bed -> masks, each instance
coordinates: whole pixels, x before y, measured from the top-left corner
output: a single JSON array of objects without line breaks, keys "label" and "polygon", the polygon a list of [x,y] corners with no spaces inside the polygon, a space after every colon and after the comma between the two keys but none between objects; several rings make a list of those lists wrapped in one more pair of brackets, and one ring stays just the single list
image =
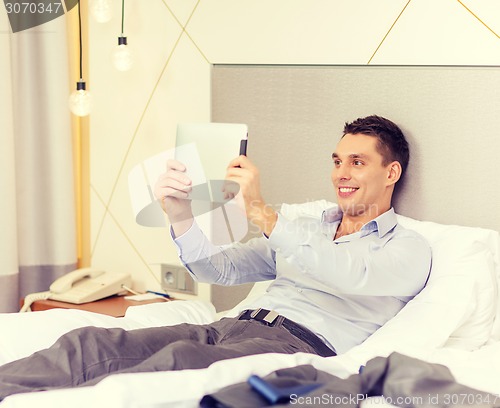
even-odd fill
[{"label": "bed", "polygon": [[[317,176],[330,173],[331,160],[321,161],[326,147],[332,144],[332,129],[340,129],[344,121],[376,112],[403,125],[414,153],[406,181],[396,201],[396,210],[410,217],[398,216],[401,224],[424,235],[432,246],[433,264],[428,286],[397,315],[360,345],[337,357],[324,358],[304,353],[291,355],[267,354],[222,361],[200,370],[112,375],[95,386],[10,396],[0,404],[0,408],[25,407],[196,407],[203,396],[248,379],[253,374],[264,376],[279,369],[307,364],[342,378],[357,373],[361,367],[376,356],[387,357],[393,352],[449,367],[458,382],[480,390],[500,395],[500,365],[491,362],[500,361],[500,305],[498,298],[500,279],[500,232],[498,173],[496,169],[500,116],[496,113],[499,100],[500,70],[489,67],[314,67],[214,66],[212,82],[212,120],[222,122],[249,123],[249,154],[264,173],[274,177],[262,181],[263,193],[269,203],[314,201],[314,206],[329,206],[327,201],[319,201],[330,188],[328,177],[321,181]],[[250,300],[264,291],[268,283],[258,283],[238,305],[224,313],[217,313],[213,304],[199,301],[181,301],[132,307],[122,319],[73,310],[54,310],[33,313],[0,315],[0,364],[23,357],[50,345],[62,334],[74,328],[90,325],[130,329],[187,322],[206,323],[225,315],[234,316]],[[283,210],[289,218],[300,216],[297,206],[284,206]],[[307,167],[288,165],[312,160],[316,165]],[[290,139],[294,142],[293,149],[285,149]],[[311,208],[310,213],[318,214],[318,208]],[[369,406],[372,399],[361,404]]]},{"label": "bed", "polygon": [[[34,405],[38,407],[99,407],[196,407],[202,397],[229,385],[245,381],[252,375],[264,376],[276,370],[306,364],[342,378],[358,372],[360,367],[376,356],[387,356],[394,352],[449,367],[458,382],[476,389],[500,395],[500,365],[490,363],[500,359],[500,318],[498,296],[500,269],[500,245],[498,232],[486,229],[419,221],[399,215],[399,221],[403,226],[416,230],[429,240],[433,253],[433,267],[428,285],[397,315],[362,344],[339,356],[325,358],[304,353],[292,355],[266,354],[218,362],[205,369],[168,372],[112,375],[95,386],[16,395],[6,398],[0,407],[24,407]],[[33,313],[0,315],[2,334],[0,338],[0,363],[4,363],[30,354],[53,343],[58,336],[74,328],[90,325],[105,327],[120,327],[130,330],[137,328],[176,324],[181,322],[206,323],[221,317],[235,315],[245,304],[264,290],[267,283],[257,283],[248,296],[236,307],[222,314],[216,312],[212,304],[201,301],[180,301],[131,307],[122,319],[76,310],[52,310]],[[300,216],[304,206],[298,212],[295,206],[286,206],[281,210],[290,218]],[[313,204],[327,206],[326,201]]]}]

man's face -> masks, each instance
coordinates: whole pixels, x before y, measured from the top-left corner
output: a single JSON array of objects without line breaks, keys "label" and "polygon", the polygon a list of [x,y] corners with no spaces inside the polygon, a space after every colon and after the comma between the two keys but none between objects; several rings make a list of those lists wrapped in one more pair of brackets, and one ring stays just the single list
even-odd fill
[{"label": "man's face", "polygon": [[346,134],[339,142],[335,151],[332,155],[334,165],[331,176],[333,184],[336,190],[337,201],[345,215],[358,216],[369,214],[379,214],[386,211],[392,194],[392,188],[389,192],[388,186],[392,184],[389,179],[391,165],[383,166],[383,156],[375,149],[378,141],[376,137],[359,134]]}]

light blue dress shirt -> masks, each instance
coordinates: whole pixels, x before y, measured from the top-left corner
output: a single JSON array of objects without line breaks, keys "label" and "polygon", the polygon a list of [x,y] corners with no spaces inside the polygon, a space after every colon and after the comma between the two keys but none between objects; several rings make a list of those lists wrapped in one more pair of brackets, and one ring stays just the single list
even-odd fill
[{"label": "light blue dress shirt", "polygon": [[397,218],[393,208],[364,225],[358,232],[335,239],[335,234],[343,215],[337,207],[318,211],[323,202],[294,205],[283,205],[278,215],[277,223],[269,239],[262,237],[252,239],[245,243],[235,243],[225,247],[217,247],[210,243],[196,223],[184,234],[174,239],[181,260],[197,281],[223,285],[232,285],[267,280],[273,280],[266,293],[254,302],[250,307],[271,309],[313,331],[339,354],[362,342],[403,308],[405,304],[421,291],[427,281],[431,264],[431,250],[426,240],[414,231],[405,229],[397,223]]}]

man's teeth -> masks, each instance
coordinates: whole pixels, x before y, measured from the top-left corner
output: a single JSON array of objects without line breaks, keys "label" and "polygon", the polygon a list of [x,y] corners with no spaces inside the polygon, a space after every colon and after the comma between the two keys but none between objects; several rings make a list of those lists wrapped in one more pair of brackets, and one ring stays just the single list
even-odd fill
[{"label": "man's teeth", "polygon": [[357,188],[339,188],[340,192],[344,193],[348,193],[353,192],[357,190]]}]

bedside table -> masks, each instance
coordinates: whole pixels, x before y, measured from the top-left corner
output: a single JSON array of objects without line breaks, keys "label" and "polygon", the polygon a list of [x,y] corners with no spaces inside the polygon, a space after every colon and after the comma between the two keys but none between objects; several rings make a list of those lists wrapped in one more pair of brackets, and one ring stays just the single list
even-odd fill
[{"label": "bedside table", "polygon": [[88,311],[107,315],[115,317],[123,317],[128,307],[153,303],[157,303],[169,301],[169,300],[160,298],[142,301],[138,301],[126,300],[124,296],[115,295],[107,298],[92,302],[80,304],[74,304],[51,300],[39,300],[34,302],[31,306],[31,310],[34,312],[47,310],[56,308],[69,309],[74,309]]}]

